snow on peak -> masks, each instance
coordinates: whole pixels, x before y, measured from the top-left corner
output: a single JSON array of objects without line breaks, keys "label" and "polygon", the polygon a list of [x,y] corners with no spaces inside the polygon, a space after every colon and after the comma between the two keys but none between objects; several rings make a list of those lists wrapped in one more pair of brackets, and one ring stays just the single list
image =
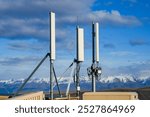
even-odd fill
[{"label": "snow on peak", "polygon": [[[104,76],[100,78],[102,79],[98,80],[103,83],[108,83],[121,82],[125,83],[132,82],[143,81],[147,82],[145,81],[150,80],[150,71],[142,71],[136,76],[135,76],[131,74],[122,74],[118,75],[106,76],[108,77]],[[31,79],[27,82],[30,83],[49,83],[49,80],[51,79],[47,78],[35,78]],[[12,84],[15,83],[22,83],[26,80],[24,79],[11,79],[7,80],[0,80],[0,83]],[[73,82],[73,77],[61,77],[63,78],[58,77],[58,83],[61,84],[65,84],[69,82],[69,81]],[[81,76],[80,79],[81,82],[91,82],[91,78],[90,80],[88,76]]]},{"label": "snow on peak", "polygon": [[100,81],[104,83],[108,83],[119,82],[125,82],[123,83],[130,82],[135,82],[135,81],[132,75],[128,74],[120,74],[122,75],[118,75],[114,76],[116,75],[113,76],[103,77]]}]

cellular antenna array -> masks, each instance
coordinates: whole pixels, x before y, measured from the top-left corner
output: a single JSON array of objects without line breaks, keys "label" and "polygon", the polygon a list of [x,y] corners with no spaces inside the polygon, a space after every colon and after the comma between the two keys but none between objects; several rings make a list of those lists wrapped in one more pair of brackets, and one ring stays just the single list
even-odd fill
[{"label": "cellular antenna array", "polygon": [[[62,97],[59,86],[58,81],[54,67],[54,62],[56,58],[56,42],[55,23],[55,14],[54,12],[50,12],[49,14],[50,20],[50,53],[49,51],[36,67],[29,76],[20,87],[17,91],[14,96],[17,96],[34,74],[46,59],[47,58],[49,57],[50,63],[50,94],[49,96],[52,101],[54,98],[54,90],[53,90],[55,86],[54,83],[54,79],[55,77],[55,82],[57,86],[58,92],[60,97]],[[84,29],[78,26],[76,28],[76,57],[71,64],[61,76],[59,79],[60,80],[64,74],[68,69],[72,67],[71,77],[73,77],[73,80],[75,84],[76,90],[76,95],[78,98],[79,100],[80,92],[80,70],[81,64],[84,60]],[[99,67],[99,24],[97,23],[93,23],[92,26],[92,63],[91,67],[88,68],[88,74],[92,79],[92,91],[95,92],[96,90],[96,80],[101,74],[101,67]],[[68,85],[66,92],[66,97],[69,93],[70,85],[71,84],[71,80],[69,80]]]},{"label": "cellular antenna array", "polygon": [[[76,56],[72,63],[69,66],[62,75],[60,75],[59,79],[57,79],[56,74],[54,67],[54,63],[56,58],[56,42],[55,23],[55,15],[54,11],[49,13],[50,21],[50,49],[49,51],[39,63],[36,67],[28,77],[19,88],[15,94],[14,93],[14,97],[8,96],[0,96],[0,99],[10,98],[10,100],[43,100],[47,99],[54,100],[52,99],[59,100],[76,100],[80,99],[85,100],[128,100],[134,100],[138,99],[138,94],[135,92],[108,92],[96,92],[96,80],[99,80],[100,76],[101,76],[102,70],[99,64],[100,64],[99,51],[99,24],[98,22],[94,23],[93,21],[92,26],[92,62],[91,66],[87,68],[87,72],[89,77],[92,81],[92,86],[91,88],[92,92],[86,92],[86,91],[81,93],[80,84],[81,75],[80,74],[80,70],[82,62],[84,62],[84,29],[80,27],[77,24],[76,31]],[[50,72],[49,70],[50,76],[50,81],[49,83],[50,87],[50,91],[48,96],[42,91],[29,93],[18,95],[24,87],[34,74],[39,68],[46,59],[47,58],[49,58]],[[68,85],[66,89],[66,96],[65,94],[60,92],[60,90],[58,82],[62,77],[71,67],[72,69],[70,73],[70,77],[66,83],[68,82]],[[69,92],[72,81],[74,81],[76,93],[75,97],[74,92],[70,93]],[[58,94],[54,93],[54,88],[56,85],[58,90]],[[59,98],[58,96],[59,93]]]}]

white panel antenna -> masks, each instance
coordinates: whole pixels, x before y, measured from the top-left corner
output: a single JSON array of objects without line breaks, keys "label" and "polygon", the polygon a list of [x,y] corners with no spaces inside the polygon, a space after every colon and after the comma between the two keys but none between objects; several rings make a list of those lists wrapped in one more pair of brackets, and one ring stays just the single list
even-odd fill
[{"label": "white panel antenna", "polygon": [[84,29],[82,28],[77,27],[77,61],[81,62],[84,61]]},{"label": "white panel antenna", "polygon": [[99,23],[95,23],[95,27],[94,25],[95,29],[95,56],[96,54],[95,58],[96,62],[99,62]]},{"label": "white panel antenna", "polygon": [[50,52],[51,60],[55,60],[55,13],[51,12],[50,13]]}]

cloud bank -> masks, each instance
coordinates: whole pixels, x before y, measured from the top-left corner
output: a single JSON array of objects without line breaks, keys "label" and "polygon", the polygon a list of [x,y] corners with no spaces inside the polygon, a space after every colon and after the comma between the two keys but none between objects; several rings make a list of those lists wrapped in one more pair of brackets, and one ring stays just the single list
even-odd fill
[{"label": "cloud bank", "polygon": [[[97,21],[101,23],[101,25],[122,26],[138,26],[142,24],[140,20],[137,17],[133,16],[124,15],[119,12],[120,11],[114,10],[109,11],[105,10],[102,10],[92,11],[91,7],[94,5],[95,0],[77,0],[73,1],[69,0],[65,0],[61,1],[57,0],[29,0],[31,1],[25,0],[16,0],[12,1],[8,0],[1,0],[0,3],[0,12],[1,16],[0,21],[0,33],[1,37],[9,39],[13,39],[21,37],[27,39],[31,38],[35,38],[39,40],[48,40],[49,38],[49,20],[48,11],[52,11],[56,12],[57,26],[57,30],[61,28],[61,33],[64,29],[64,31],[69,31],[70,29],[65,27],[71,27],[76,25],[77,23],[77,16],[79,24],[88,24],[92,22],[93,21]],[[63,32],[63,37],[67,36],[68,35]],[[56,38],[60,39],[61,35]]]}]

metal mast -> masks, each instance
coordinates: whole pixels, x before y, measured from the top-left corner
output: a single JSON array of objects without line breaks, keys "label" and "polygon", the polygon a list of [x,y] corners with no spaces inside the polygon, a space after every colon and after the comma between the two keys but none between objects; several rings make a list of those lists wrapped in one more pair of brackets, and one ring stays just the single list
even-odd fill
[{"label": "metal mast", "polygon": [[96,79],[98,79],[98,78],[101,74],[101,67],[99,67],[99,24],[97,23],[92,23],[92,63],[91,67],[90,67],[86,70],[88,71],[88,75],[92,80],[92,92],[96,92]]},{"label": "metal mast", "polygon": [[55,13],[51,12],[50,12],[49,16],[50,14],[50,98],[53,99],[53,83],[54,79],[53,74],[54,76],[53,71],[53,66],[55,65],[53,65],[55,58]]},{"label": "metal mast", "polygon": [[76,50],[77,48],[76,55],[77,53],[76,58],[77,58],[76,61],[76,85],[77,95],[79,98],[80,92],[80,82],[79,84],[80,80],[79,78],[80,74],[80,65],[82,61],[83,63],[84,59],[84,29],[79,27],[80,26],[77,26],[76,31],[76,38],[77,42],[76,46],[77,44]]},{"label": "metal mast", "polygon": [[38,69],[46,59],[48,56],[50,60],[50,97],[51,99],[55,98],[53,96],[53,88],[54,76],[55,78],[55,79],[57,86],[60,97],[61,95],[57,79],[54,67],[55,53],[55,13],[51,12],[49,13],[50,21],[50,52],[45,55],[45,56],[36,67],[29,76],[20,87],[14,95],[15,96],[17,96],[22,89],[23,89],[26,84],[31,78]]},{"label": "metal mast", "polygon": [[92,72],[93,70],[92,75],[92,91],[95,92],[96,90],[96,85],[95,74],[94,76],[95,72],[94,74],[95,70],[94,72],[95,66],[95,31],[94,27],[95,29],[95,25],[96,24],[92,23]]}]

